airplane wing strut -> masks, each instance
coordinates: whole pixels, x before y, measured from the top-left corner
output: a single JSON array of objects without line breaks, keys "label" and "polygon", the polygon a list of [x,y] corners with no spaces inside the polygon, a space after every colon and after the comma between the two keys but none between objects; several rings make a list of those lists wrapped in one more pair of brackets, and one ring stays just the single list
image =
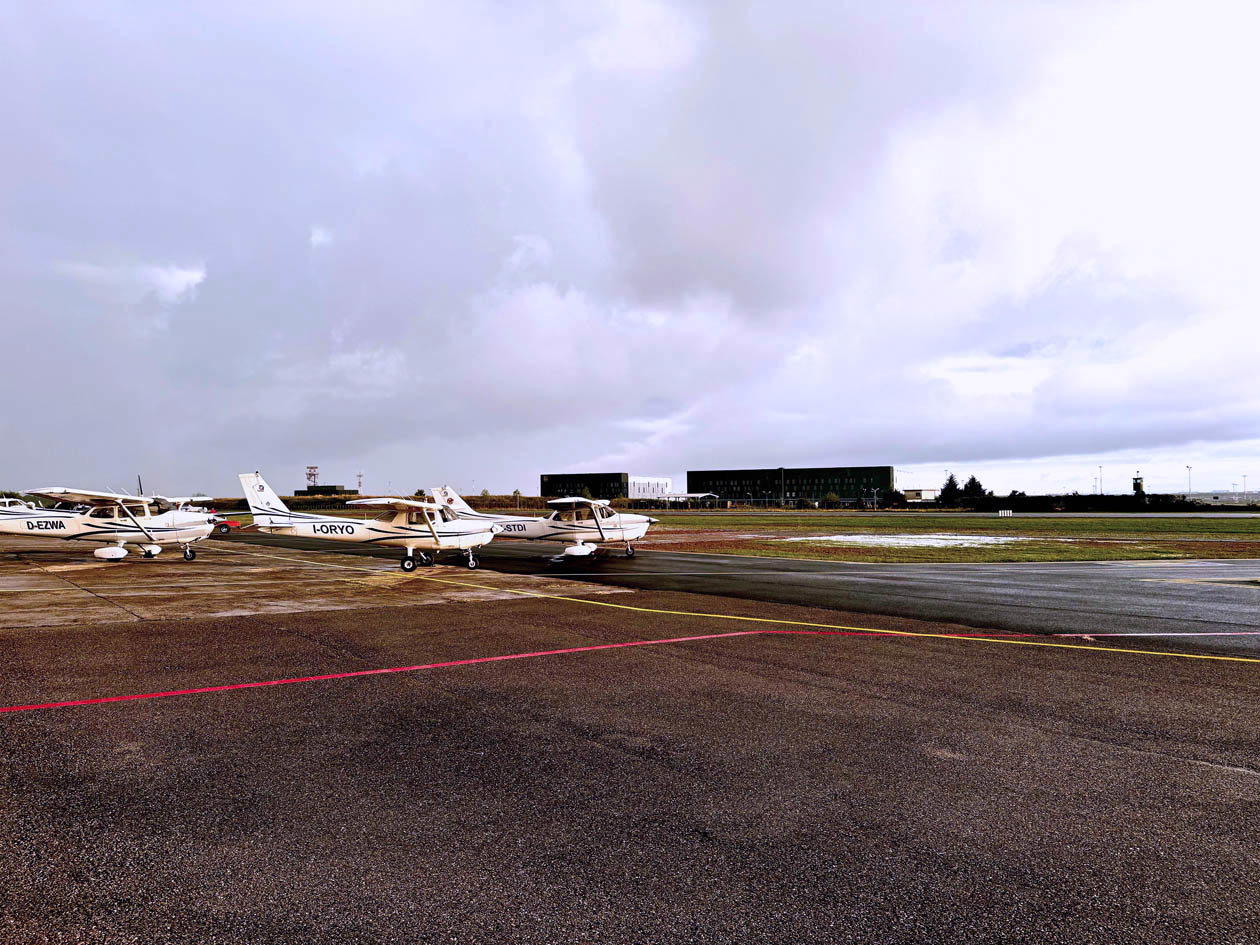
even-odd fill
[{"label": "airplane wing strut", "polygon": [[156,542],[156,540],[152,534],[133,514],[125,504],[120,503],[119,507],[121,507],[125,513],[150,540]]},{"label": "airplane wing strut", "polygon": [[422,515],[432,535],[435,542],[435,546],[439,548],[442,546],[434,524],[427,511],[421,514]]}]

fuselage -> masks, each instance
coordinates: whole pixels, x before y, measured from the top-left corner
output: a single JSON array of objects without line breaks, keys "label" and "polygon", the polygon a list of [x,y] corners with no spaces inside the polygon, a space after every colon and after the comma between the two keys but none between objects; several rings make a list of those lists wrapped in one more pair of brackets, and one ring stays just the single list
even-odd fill
[{"label": "fuselage", "polygon": [[441,514],[443,510],[396,511],[374,519],[356,519],[338,516],[327,516],[291,511],[263,514],[255,511],[254,523],[261,532],[327,540],[402,547],[412,550],[436,551],[463,550],[480,547],[492,540],[496,530],[492,523],[460,520],[452,516],[448,519]]}]

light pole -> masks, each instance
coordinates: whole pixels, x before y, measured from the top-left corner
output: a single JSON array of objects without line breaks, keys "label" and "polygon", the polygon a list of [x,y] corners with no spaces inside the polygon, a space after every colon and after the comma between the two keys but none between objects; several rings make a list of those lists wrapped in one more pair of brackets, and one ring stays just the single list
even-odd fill
[{"label": "light pole", "polygon": [[1186,465],[1187,473],[1187,498],[1192,491],[1191,478],[1192,465]]},{"label": "light pole", "polygon": [[1100,497],[1103,493],[1103,469],[1102,465],[1099,465],[1098,488]]},{"label": "light pole", "polygon": [[1243,482],[1243,494],[1244,504],[1246,504],[1247,494],[1247,474],[1243,474],[1242,478]]}]

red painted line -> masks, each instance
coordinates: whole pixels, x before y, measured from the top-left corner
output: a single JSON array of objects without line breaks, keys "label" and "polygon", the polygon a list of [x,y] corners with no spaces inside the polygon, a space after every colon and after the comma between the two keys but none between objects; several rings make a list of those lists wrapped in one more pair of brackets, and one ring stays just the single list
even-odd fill
[{"label": "red painted line", "polygon": [[[315,675],[153,692],[0,707],[0,714],[128,701],[147,700],[177,696],[209,693],[388,674],[394,674],[497,662],[620,648],[681,643],[706,640],[770,634],[856,636],[894,636],[904,639],[905,633],[887,633],[879,630],[853,631],[786,629],[757,629],[672,638],[621,642],[482,657],[432,663]],[[1028,636],[1032,634],[954,634],[959,638]]]}]

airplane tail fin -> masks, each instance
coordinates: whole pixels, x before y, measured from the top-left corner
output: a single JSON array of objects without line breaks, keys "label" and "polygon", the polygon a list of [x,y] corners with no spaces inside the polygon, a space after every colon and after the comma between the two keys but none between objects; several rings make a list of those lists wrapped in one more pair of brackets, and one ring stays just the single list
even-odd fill
[{"label": "airplane tail fin", "polygon": [[256,524],[263,525],[271,524],[273,519],[288,521],[291,512],[258,472],[240,474],[239,478],[244,494]]},{"label": "airplane tail fin", "polygon": [[444,485],[433,487],[429,490],[435,502],[450,509],[458,515],[471,514],[477,514],[453,488]]}]

